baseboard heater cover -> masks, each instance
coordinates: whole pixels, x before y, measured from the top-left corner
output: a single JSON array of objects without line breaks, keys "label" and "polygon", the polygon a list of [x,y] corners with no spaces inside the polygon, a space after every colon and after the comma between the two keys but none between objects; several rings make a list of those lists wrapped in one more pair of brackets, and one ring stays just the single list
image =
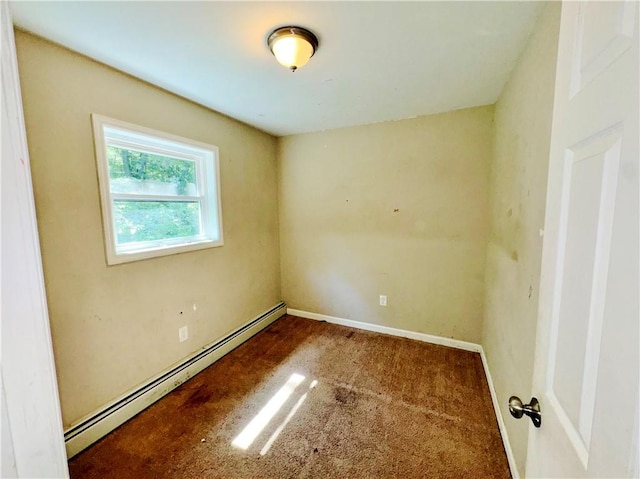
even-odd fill
[{"label": "baseboard heater cover", "polygon": [[68,459],[71,458],[116,428],[141,411],[158,400],[250,338],[286,313],[286,306],[284,302],[280,302],[276,306],[247,323],[216,342],[207,346],[170,369],[132,391],[68,429],[64,435]]}]

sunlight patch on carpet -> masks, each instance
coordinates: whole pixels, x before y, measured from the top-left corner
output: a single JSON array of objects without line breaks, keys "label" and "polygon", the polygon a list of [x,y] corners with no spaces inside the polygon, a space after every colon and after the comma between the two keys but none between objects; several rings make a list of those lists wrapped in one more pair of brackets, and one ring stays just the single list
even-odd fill
[{"label": "sunlight patch on carpet", "polygon": [[232,441],[232,446],[245,450],[249,448],[255,439],[264,429],[281,408],[297,387],[304,381],[305,377],[294,373],[282,387],[267,403],[260,411],[247,425],[237,437]]},{"label": "sunlight patch on carpet", "polygon": [[303,404],[307,397],[309,392],[316,386],[318,382],[317,380],[313,380],[310,385],[308,391],[303,394],[292,408],[291,410],[285,419],[274,432],[264,446],[260,452],[260,455],[265,455],[269,450],[279,435],[286,426],[291,419],[296,413],[300,406]]}]

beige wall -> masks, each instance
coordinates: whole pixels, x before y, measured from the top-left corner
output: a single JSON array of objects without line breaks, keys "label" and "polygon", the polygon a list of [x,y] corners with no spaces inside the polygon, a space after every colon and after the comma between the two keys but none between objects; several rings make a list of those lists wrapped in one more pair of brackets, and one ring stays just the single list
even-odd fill
[{"label": "beige wall", "polygon": [[495,107],[495,154],[492,167],[491,184],[491,236],[488,247],[486,277],[486,308],[482,340],[519,471],[524,474],[526,460],[528,421],[514,421],[508,413],[507,400],[513,393],[528,401],[531,396],[542,244],[539,229],[543,228],[554,86],[560,11],[560,3],[550,3],[543,11],[526,49]]},{"label": "beige wall", "polygon": [[[16,38],[48,300],[64,422],[67,426],[133,387],[275,305],[280,297],[275,138],[28,34],[17,31]],[[216,248],[107,267],[105,258],[96,167],[90,116],[92,112],[219,146],[225,246]],[[178,327],[187,324],[191,336],[185,343],[178,343]]]},{"label": "beige wall", "polygon": [[[290,308],[475,342],[480,342],[483,315],[485,254],[488,235],[488,186],[493,134],[493,107],[480,107],[418,118],[281,138],[279,161],[280,227],[283,296]],[[379,307],[379,294],[388,295],[388,307]]]}]

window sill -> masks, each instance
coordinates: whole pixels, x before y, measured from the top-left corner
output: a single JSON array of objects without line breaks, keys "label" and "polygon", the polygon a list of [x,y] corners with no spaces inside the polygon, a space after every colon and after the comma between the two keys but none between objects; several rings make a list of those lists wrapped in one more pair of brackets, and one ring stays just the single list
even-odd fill
[{"label": "window sill", "polygon": [[144,250],[139,250],[131,252],[125,252],[107,251],[107,263],[109,266],[164,256],[168,256],[182,253],[216,247],[223,246],[224,242],[222,240],[205,240],[193,242],[186,244],[161,246]]}]

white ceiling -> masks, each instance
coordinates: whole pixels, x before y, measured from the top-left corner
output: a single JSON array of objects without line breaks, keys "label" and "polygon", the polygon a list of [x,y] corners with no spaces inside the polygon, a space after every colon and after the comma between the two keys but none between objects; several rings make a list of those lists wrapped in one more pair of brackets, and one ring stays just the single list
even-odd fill
[{"label": "white ceiling", "polygon": [[[17,26],[277,136],[406,118],[495,103],[526,42],[542,4],[538,2],[226,2],[148,1],[108,2],[14,2],[10,3]],[[266,37],[274,27],[293,24],[314,30],[320,41],[319,50],[306,66],[293,74],[277,63],[266,46]]]}]

